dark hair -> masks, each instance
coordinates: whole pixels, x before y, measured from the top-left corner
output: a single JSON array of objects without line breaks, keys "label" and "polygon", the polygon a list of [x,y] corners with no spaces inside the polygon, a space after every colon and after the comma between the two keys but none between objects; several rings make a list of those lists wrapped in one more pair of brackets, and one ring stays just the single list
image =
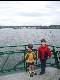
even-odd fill
[{"label": "dark hair", "polygon": [[60,78],[58,79],[60,80]]},{"label": "dark hair", "polygon": [[32,44],[28,44],[28,48],[31,48],[32,50],[33,46]]},{"label": "dark hair", "polygon": [[45,39],[41,39],[41,42],[46,42],[46,40]]}]

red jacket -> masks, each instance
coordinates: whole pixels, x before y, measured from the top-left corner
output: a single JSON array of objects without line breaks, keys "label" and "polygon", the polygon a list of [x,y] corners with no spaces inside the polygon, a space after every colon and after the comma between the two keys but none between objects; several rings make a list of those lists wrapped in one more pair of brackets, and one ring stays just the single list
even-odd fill
[{"label": "red jacket", "polygon": [[47,58],[48,56],[51,57],[51,52],[47,45],[46,44],[44,48],[42,45],[38,48],[38,56],[39,60],[41,57],[43,61],[44,59],[46,54],[47,54]]}]

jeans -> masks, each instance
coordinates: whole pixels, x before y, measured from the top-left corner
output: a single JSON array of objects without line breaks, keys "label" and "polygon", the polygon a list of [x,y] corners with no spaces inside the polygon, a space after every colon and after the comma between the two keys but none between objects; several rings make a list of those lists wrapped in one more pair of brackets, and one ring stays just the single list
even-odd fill
[{"label": "jeans", "polygon": [[41,60],[41,72],[44,73],[45,73],[46,61],[47,60]]}]

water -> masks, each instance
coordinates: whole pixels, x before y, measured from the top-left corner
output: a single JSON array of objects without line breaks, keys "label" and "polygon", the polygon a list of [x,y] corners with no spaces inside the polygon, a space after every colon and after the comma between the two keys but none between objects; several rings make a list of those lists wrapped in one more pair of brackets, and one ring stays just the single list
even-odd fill
[{"label": "water", "polygon": [[57,45],[55,46],[60,46],[60,29],[24,29],[26,28],[22,29],[14,29],[10,28],[6,28],[4,29],[0,29],[0,46],[14,45],[19,45],[23,44],[34,43],[32,44],[36,43],[40,43],[40,41],[43,37],[44,38],[47,40],[48,44]]},{"label": "water", "polygon": [[[48,44],[57,45],[55,46],[60,46],[60,29],[29,29],[23,28],[25,29],[18,29],[6,28],[4,29],[0,29],[0,46],[4,46],[15,45],[19,45],[31,43],[35,44],[36,43],[40,43],[40,41],[43,37],[44,38],[47,40]],[[18,53],[19,54],[14,54],[10,55],[8,60],[5,65],[3,69],[8,69],[12,68],[15,64],[19,62],[22,56],[22,54]],[[8,55],[6,54],[7,55],[0,56],[0,61],[1,59],[0,66],[0,70],[1,68],[4,63],[4,62],[6,59]],[[0,49],[0,51],[8,50],[8,48],[7,49]],[[9,51],[13,49],[11,48],[9,48],[10,50]],[[19,48],[16,49],[17,51],[21,48],[18,49]],[[19,67],[21,66],[16,66]]]}]

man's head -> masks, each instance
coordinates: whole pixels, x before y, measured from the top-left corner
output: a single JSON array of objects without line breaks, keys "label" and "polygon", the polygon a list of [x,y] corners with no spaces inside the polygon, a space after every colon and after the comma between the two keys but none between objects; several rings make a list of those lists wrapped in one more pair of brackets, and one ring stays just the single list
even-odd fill
[{"label": "man's head", "polygon": [[46,45],[46,40],[45,39],[41,39],[41,45],[44,46]]}]

